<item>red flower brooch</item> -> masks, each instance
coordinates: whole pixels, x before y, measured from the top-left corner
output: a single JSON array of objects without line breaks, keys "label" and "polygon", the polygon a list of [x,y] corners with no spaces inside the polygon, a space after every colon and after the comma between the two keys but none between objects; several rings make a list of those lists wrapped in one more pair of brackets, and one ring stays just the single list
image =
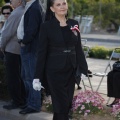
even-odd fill
[{"label": "red flower brooch", "polygon": [[71,25],[71,28],[70,28],[75,35],[77,36],[77,32],[81,32],[80,31],[78,27],[78,25],[74,25],[73,28]]},{"label": "red flower brooch", "polygon": [[72,25],[70,29],[73,31],[77,31],[80,32],[79,27],[78,29],[78,25],[74,25],[72,28]]}]

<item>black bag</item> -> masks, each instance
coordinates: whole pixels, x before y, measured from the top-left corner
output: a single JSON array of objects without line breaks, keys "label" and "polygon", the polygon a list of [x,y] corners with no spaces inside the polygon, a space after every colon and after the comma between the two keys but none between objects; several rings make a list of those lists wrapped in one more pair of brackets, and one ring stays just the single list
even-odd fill
[{"label": "black bag", "polygon": [[120,61],[118,61],[114,63],[113,66],[113,71],[119,71],[120,73]]}]

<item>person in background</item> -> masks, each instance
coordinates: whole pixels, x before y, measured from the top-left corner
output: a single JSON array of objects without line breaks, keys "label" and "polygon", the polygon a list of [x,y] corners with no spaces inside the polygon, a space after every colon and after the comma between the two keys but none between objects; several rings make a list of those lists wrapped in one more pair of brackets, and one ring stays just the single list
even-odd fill
[{"label": "person in background", "polygon": [[1,32],[4,30],[6,23],[5,23],[8,18],[13,10],[13,7],[10,5],[5,5],[1,8],[1,12],[3,16],[4,17],[2,21],[4,21],[4,23],[1,29]]},{"label": "person in background", "polygon": [[[1,45],[1,33],[4,23],[4,21],[0,21],[0,47]],[[0,60],[2,60],[3,62],[4,57],[4,53],[0,50]]]},{"label": "person in background", "polygon": [[43,87],[46,89],[46,86],[44,86],[45,80],[47,80],[52,100],[53,110],[54,114],[53,116],[53,120],[69,120],[69,112],[72,106],[72,102],[74,91],[76,80],[76,70],[78,73],[82,73],[86,75],[88,70],[87,63],[82,49],[81,42],[80,32],[78,26],[78,22],[72,19],[67,18],[68,9],[68,5],[67,0],[48,0],[47,7],[46,15],[46,19],[47,21],[42,24],[41,27],[40,36],[40,40],[38,44],[38,56],[37,60],[35,76],[33,82],[33,88],[36,90],[40,90],[41,89],[36,89],[36,84],[34,84],[35,83],[37,83],[41,85],[40,82],[41,82]]},{"label": "person in background", "polygon": [[119,94],[120,88],[120,71],[115,71],[113,70],[109,72],[107,76],[107,96],[109,97],[113,97],[114,99],[114,101],[110,104],[106,105],[109,107],[114,107],[112,106],[118,103],[119,103],[120,97],[120,92]]},{"label": "person in background", "polygon": [[[5,59],[6,73],[6,77],[8,86],[8,90],[9,90],[12,101],[10,104],[2,106],[4,107],[2,108],[9,110],[18,108],[26,104],[25,97],[25,90],[23,82],[21,78],[21,67],[20,50],[20,44],[18,43],[17,34],[17,29],[22,15],[24,11],[24,7],[22,5],[22,0],[11,0],[11,3],[14,8],[14,10],[10,15],[7,20],[5,24],[6,24],[2,32],[1,37],[1,50],[5,52]],[[2,13],[10,13],[9,9],[5,11],[5,9],[3,9]]]},{"label": "person in background", "polygon": [[[8,0],[4,0],[5,3],[4,6],[6,5],[10,5],[10,1]],[[4,20],[4,16],[1,14],[0,15],[0,21]],[[0,13],[1,13],[1,9],[0,8]]]},{"label": "person in background", "polygon": [[5,22],[13,10],[13,7],[10,5],[4,5],[1,10],[2,15],[4,16],[4,17]]},{"label": "person in background", "polygon": [[27,101],[26,107],[25,105],[23,109],[18,113],[23,114],[27,114],[37,112],[39,112],[41,108],[41,92],[39,91],[35,91],[32,86],[32,84],[34,76],[35,69],[37,56],[37,47],[39,39],[40,29],[41,24],[43,21],[43,11],[41,5],[38,0],[26,0],[26,4],[24,13],[22,17],[17,31],[19,42],[21,46],[21,52],[22,68],[22,77],[24,81],[26,91],[27,95],[26,97]]},{"label": "person in background", "polygon": [[[10,5],[6,5],[6,4],[2,7],[1,12],[3,16],[3,20],[1,22],[1,26],[2,24],[0,31],[0,47],[1,45],[1,34],[5,27],[5,22],[8,18],[13,10],[13,7]],[[0,50],[0,58],[3,62],[4,58],[4,52]]]}]

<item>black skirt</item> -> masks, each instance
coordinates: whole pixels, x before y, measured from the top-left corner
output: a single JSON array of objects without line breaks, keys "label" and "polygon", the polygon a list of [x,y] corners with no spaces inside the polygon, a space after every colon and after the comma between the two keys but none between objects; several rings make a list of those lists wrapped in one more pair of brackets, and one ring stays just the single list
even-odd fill
[{"label": "black skirt", "polygon": [[120,98],[120,72],[116,71],[111,71],[108,73],[107,80],[107,85],[108,97],[111,97]]},{"label": "black skirt", "polygon": [[68,113],[71,107],[72,103],[73,95],[74,95],[75,83],[75,70],[72,65],[70,61],[70,59],[67,59],[66,63],[63,69],[59,70],[52,70],[52,69],[48,71],[47,72],[47,78],[48,84],[50,91],[52,99],[53,109],[54,112],[57,113]]}]

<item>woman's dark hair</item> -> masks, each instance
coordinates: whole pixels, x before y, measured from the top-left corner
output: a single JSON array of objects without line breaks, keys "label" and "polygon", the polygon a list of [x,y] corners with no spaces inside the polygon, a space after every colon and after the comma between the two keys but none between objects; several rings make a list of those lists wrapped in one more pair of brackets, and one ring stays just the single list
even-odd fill
[{"label": "woman's dark hair", "polygon": [[49,20],[54,17],[54,13],[51,11],[50,7],[53,6],[55,0],[47,0],[47,6],[45,18],[45,21]]},{"label": "woman's dark hair", "polygon": [[10,13],[11,12],[13,11],[13,7],[10,5],[5,5],[1,8],[1,12],[3,15],[3,10],[6,9],[10,9]]},{"label": "woman's dark hair", "polygon": [[[55,1],[56,0],[47,0],[47,6],[45,18],[45,21],[47,21],[54,17],[55,17],[53,12],[51,11],[50,7],[53,6],[53,5]],[[67,12],[66,19],[68,17],[68,13]]]}]

